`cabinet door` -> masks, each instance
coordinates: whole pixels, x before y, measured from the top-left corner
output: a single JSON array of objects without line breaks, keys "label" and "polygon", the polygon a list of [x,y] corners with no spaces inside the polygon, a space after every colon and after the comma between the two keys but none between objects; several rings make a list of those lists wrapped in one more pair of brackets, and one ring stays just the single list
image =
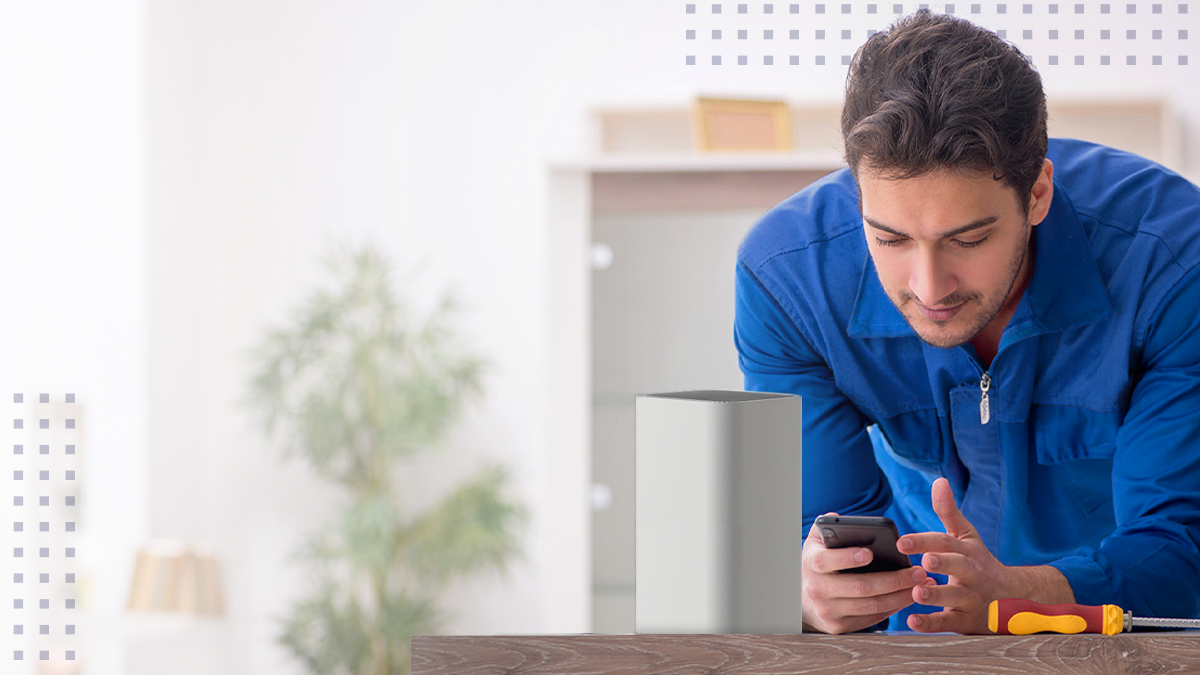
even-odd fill
[{"label": "cabinet door", "polygon": [[634,633],[634,398],[637,394],[696,389],[742,389],[742,380],[733,343],[733,276],[738,243],[762,210],[598,214],[593,221],[593,242],[611,249],[611,265],[593,271],[592,302],[593,451],[593,631],[604,633]]}]

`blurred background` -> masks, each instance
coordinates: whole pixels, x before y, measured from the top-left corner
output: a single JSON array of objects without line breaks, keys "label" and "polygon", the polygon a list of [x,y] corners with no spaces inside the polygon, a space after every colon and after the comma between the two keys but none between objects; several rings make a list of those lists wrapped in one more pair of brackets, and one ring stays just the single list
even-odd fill
[{"label": "blurred background", "polygon": [[[486,364],[478,390],[430,451],[411,456],[397,471],[396,490],[414,511],[430,506],[486,465],[507,469],[507,494],[527,516],[512,532],[519,550],[504,568],[463,576],[437,592],[444,633],[467,634],[632,631],[632,403],[637,392],[698,388],[741,388],[731,338],[733,259],[738,238],[767,207],[839,165],[835,123],[847,56],[896,16],[894,3],[752,3],[747,6],[634,1],[137,0],[0,2],[0,289],[3,398],[14,418],[34,418],[43,391],[78,418],[79,531],[74,533],[77,609],[45,638],[29,628],[12,643],[27,652],[20,663],[0,648],[4,673],[311,673],[278,638],[292,606],[315,582],[293,553],[345,505],[348,494],[268,435],[246,398],[256,367],[251,352],[331,280],[321,257],[336,246],[373,246],[397,265],[396,291],[423,312],[453,289],[461,303],[453,330]],[[993,3],[954,9],[1021,46],[1044,77],[1056,130],[1140,151],[1195,180],[1200,173],[1200,99],[1195,24],[1200,2],[1114,4]],[[701,96],[775,100],[787,104],[792,143],[783,151],[724,153],[699,150],[693,104]],[[221,611],[213,614],[129,609],[142,556],[203,552],[193,568],[216,567]],[[42,616],[0,602],[4,625],[37,625]],[[5,523],[25,518],[6,496],[0,503]],[[6,427],[6,444],[23,442]]]}]

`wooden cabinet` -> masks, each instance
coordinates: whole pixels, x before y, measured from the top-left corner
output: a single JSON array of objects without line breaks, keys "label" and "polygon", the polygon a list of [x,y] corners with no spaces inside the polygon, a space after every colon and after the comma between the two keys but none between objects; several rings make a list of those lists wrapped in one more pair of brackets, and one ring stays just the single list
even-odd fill
[{"label": "wooden cabinet", "polygon": [[[568,349],[585,363],[551,366],[550,405],[561,411],[551,414],[551,446],[559,449],[582,442],[585,459],[572,468],[586,471],[593,510],[587,515],[590,576],[590,627],[597,633],[630,633],[634,631],[634,402],[636,394],[696,389],[742,389],[742,382],[732,338],[734,269],[738,244],[748,228],[766,209],[839,166],[836,154],[747,157],[613,159],[557,165],[551,172],[551,184],[565,188],[556,198],[551,212],[574,213],[557,224],[584,229],[574,235],[556,234],[578,249],[549,252],[553,260],[571,259],[583,267],[550,284],[559,298],[550,308],[551,341],[572,338],[580,343]],[[563,423],[564,419],[578,419],[587,429],[585,435]]]}]

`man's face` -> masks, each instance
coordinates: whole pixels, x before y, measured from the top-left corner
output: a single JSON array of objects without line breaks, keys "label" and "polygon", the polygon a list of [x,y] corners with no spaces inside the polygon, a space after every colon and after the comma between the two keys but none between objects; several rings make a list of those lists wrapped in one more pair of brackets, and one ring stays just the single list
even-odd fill
[{"label": "man's face", "polygon": [[[1032,225],[1041,221],[1045,214],[1038,199],[1031,200],[1030,218],[1023,212],[1012,188],[984,173],[941,171],[910,179],[886,179],[864,166],[858,176],[866,237],[880,280],[890,299],[923,342],[939,347],[953,347],[971,340],[1000,315],[1006,324],[1029,276],[1031,262],[1028,253]],[[1048,169],[1043,177],[1049,184]]]}]

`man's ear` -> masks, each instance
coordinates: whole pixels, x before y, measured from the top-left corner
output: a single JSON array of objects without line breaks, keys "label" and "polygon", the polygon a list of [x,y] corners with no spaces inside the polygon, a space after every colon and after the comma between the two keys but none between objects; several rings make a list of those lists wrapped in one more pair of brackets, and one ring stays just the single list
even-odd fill
[{"label": "man's ear", "polygon": [[1050,159],[1045,159],[1041,170],[1032,188],[1027,217],[1029,223],[1035,226],[1044,220],[1048,213],[1053,195],[1053,165]]}]

